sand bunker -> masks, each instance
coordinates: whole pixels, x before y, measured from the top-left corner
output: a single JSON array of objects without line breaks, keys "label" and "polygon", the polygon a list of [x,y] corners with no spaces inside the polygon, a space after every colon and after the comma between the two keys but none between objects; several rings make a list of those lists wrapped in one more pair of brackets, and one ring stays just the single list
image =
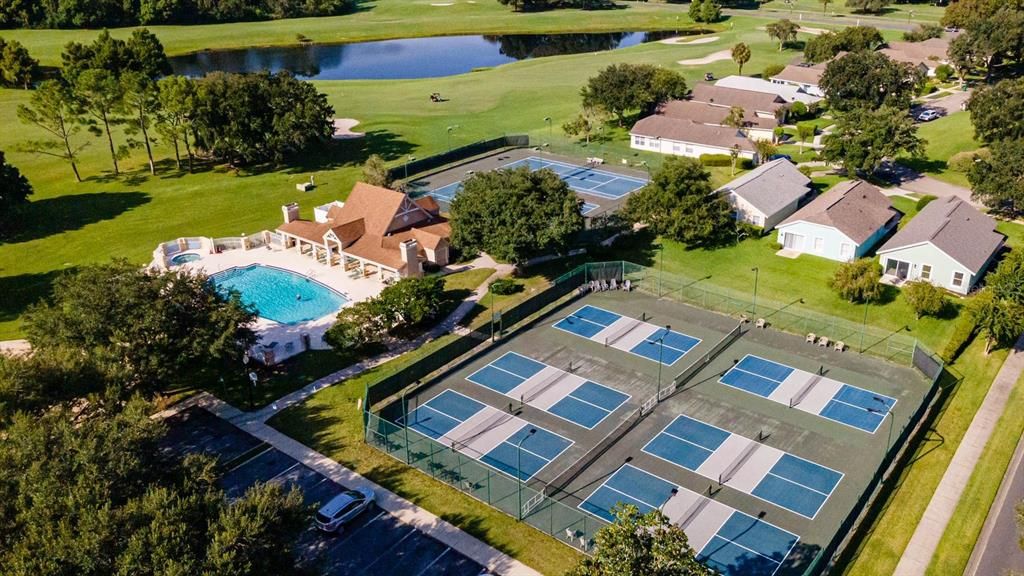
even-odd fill
[{"label": "sand bunker", "polygon": [[439,7],[450,6],[454,5],[454,2],[448,2],[446,3],[431,3],[431,6]]},{"label": "sand bunker", "polygon": [[334,131],[333,138],[337,140],[342,140],[362,138],[365,134],[361,132],[355,132],[350,129],[359,124],[360,120],[349,118],[337,118],[333,120]]},{"label": "sand bunker", "polygon": [[723,50],[722,51],[718,51],[701,58],[682,60],[678,61],[678,64],[685,66],[709,64],[714,62],[731,59],[731,50]]},{"label": "sand bunker", "polygon": [[697,45],[711,43],[719,40],[719,37],[715,36],[692,39],[688,40],[686,36],[678,36],[660,40],[660,42],[664,44],[681,45]]}]

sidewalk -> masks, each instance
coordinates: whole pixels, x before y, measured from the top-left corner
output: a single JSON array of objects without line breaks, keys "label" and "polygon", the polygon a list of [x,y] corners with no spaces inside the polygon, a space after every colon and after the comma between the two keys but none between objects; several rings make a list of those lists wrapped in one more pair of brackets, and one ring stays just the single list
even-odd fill
[{"label": "sidewalk", "polygon": [[974,469],[999,419],[1007,405],[1008,397],[1024,369],[1024,334],[1018,340],[1001,368],[946,470],[896,568],[893,576],[923,576],[926,571]]},{"label": "sidewalk", "polygon": [[1019,544],[1019,534],[1016,518],[1016,507],[1024,491],[1024,435],[1018,442],[1013,456],[1002,479],[998,493],[990,508],[984,525],[964,572],[964,576],[984,576],[993,574],[1016,573],[1011,571],[1024,569],[1024,553]]},{"label": "sidewalk", "polygon": [[193,406],[198,406],[225,420],[231,421],[248,433],[317,472],[349,489],[368,487],[374,491],[378,505],[396,518],[460,553],[497,574],[512,576],[542,576],[539,572],[486,544],[426,510],[412,503],[259,421],[251,420],[240,422],[242,411],[204,392],[161,413],[157,416],[163,418]]}]

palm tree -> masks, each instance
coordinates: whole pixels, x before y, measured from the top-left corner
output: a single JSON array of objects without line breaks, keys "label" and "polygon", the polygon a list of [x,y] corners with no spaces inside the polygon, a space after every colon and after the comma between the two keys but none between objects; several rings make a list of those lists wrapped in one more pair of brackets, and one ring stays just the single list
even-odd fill
[{"label": "palm tree", "polygon": [[737,44],[733,47],[731,52],[732,58],[738,65],[738,74],[742,75],[742,69],[745,63],[749,61],[751,57],[751,50],[749,46],[742,42]]}]

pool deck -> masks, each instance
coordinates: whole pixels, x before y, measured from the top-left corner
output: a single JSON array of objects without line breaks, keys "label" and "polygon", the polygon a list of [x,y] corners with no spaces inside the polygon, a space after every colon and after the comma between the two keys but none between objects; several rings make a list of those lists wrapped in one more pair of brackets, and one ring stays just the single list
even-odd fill
[{"label": "pool deck", "polygon": [[[258,264],[281,268],[315,280],[342,294],[350,302],[359,302],[375,296],[384,288],[384,283],[372,278],[353,279],[342,267],[327,267],[314,262],[308,257],[291,250],[256,248],[249,250],[230,250],[215,255],[192,249],[188,252],[201,253],[201,259],[179,265],[174,268],[200,271],[209,275],[235,267],[241,267]],[[312,349],[325,349],[330,348],[323,341],[323,334],[334,322],[336,314],[332,313],[315,320],[295,325],[280,324],[259,317],[254,328],[261,338],[260,344],[265,346],[275,342],[282,346],[300,341],[302,334],[309,334]],[[280,357],[287,357],[289,353],[278,350]]]}]

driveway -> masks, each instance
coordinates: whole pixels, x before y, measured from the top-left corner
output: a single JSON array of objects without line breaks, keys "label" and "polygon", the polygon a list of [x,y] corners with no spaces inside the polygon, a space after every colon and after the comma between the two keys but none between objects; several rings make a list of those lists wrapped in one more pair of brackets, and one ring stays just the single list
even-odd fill
[{"label": "driveway", "polygon": [[978,208],[983,208],[982,204],[973,200],[971,190],[942,181],[918,172],[906,166],[889,162],[885,162],[877,174],[903,191],[923,195],[932,195],[938,197],[956,196],[966,201],[971,205]]},{"label": "driveway", "polygon": [[[339,534],[324,534],[311,525],[299,536],[299,555],[301,565],[319,568],[321,574],[377,576],[395,574],[414,576],[474,576],[487,573],[482,566],[406,524],[374,505]],[[343,487],[229,423],[198,407],[192,407],[164,420],[169,430],[162,447],[166,452],[178,456],[194,453],[207,453],[217,457],[224,471],[219,483],[229,498],[238,498],[256,482],[273,482],[301,488],[307,504],[317,506],[342,491]]]},{"label": "driveway", "polygon": [[964,91],[957,91],[937,99],[921,102],[915,102],[911,109],[911,113],[915,118],[919,112],[928,109],[936,110],[943,116],[945,116],[963,111],[963,107],[970,98],[971,93]]}]

